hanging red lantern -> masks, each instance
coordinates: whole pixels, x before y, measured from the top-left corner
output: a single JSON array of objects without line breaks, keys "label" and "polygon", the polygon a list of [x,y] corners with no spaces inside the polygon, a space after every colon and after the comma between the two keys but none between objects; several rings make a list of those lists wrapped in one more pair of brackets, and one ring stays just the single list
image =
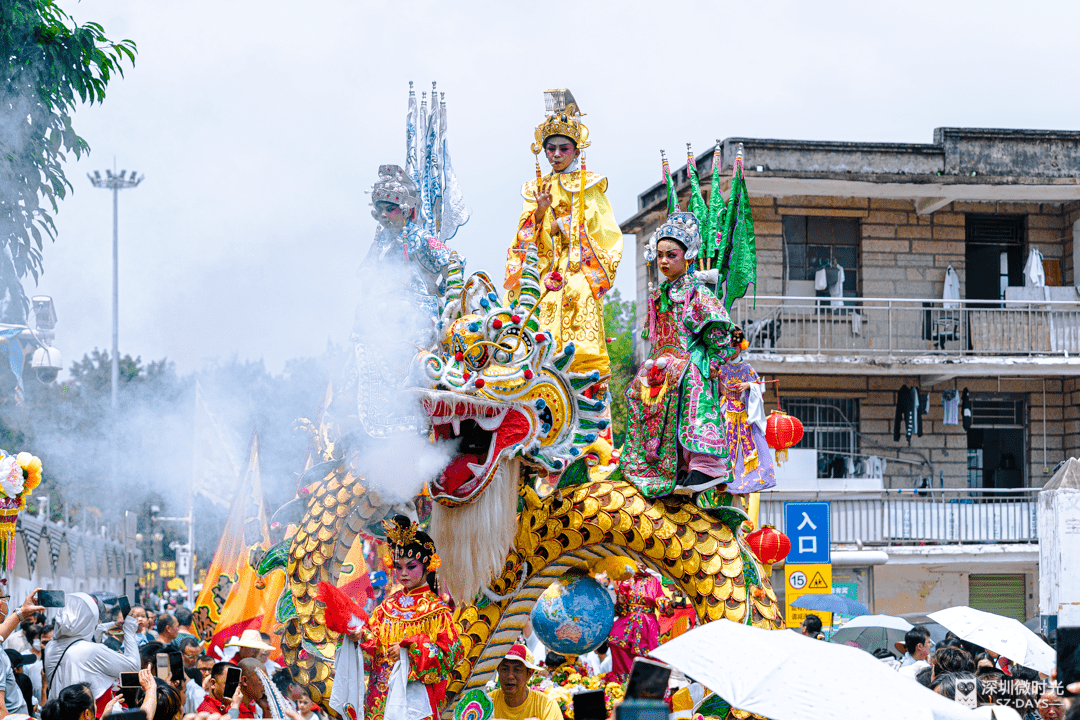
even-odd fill
[{"label": "hanging red lantern", "polygon": [[783,533],[771,525],[767,525],[745,536],[746,542],[760,562],[764,564],[767,575],[771,573],[772,565],[786,558],[790,551],[791,547],[790,539]]},{"label": "hanging red lantern", "polygon": [[776,451],[775,456],[777,466],[781,464],[788,459],[787,449],[795,445],[802,439],[804,432],[802,424],[798,419],[789,415],[782,410],[779,393],[779,380],[773,380],[776,384],[776,393],[777,409],[771,412],[766,424],[766,438],[768,445]]},{"label": "hanging red lantern", "polygon": [[770,413],[766,426],[766,439],[770,447],[776,450],[775,457],[778,465],[787,460],[788,456],[787,449],[795,445],[802,439],[804,431],[802,424],[798,419],[780,410],[775,410]]}]

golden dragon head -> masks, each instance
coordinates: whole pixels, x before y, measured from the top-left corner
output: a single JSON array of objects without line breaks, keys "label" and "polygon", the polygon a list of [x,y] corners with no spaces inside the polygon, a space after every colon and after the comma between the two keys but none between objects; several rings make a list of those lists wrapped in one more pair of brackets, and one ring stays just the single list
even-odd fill
[{"label": "golden dragon head", "polygon": [[438,350],[421,354],[420,394],[437,442],[451,442],[453,457],[441,475],[430,483],[431,497],[443,506],[454,507],[474,502],[491,483],[502,461],[519,458],[549,475],[560,475],[577,460],[587,460],[587,449],[608,426],[604,411],[610,398],[598,372],[579,373],[570,371],[575,351],[572,343],[558,349],[550,332],[539,329],[536,314],[542,294],[537,267],[536,248],[528,250],[517,300],[504,304],[488,276],[480,271],[463,281],[460,263],[450,269],[437,328],[441,340]]}]

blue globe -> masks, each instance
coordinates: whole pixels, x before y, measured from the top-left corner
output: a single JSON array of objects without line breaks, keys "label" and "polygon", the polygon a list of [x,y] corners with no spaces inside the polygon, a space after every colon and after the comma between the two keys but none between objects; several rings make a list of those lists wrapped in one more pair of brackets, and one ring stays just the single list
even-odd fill
[{"label": "blue globe", "polygon": [[536,603],[531,613],[531,622],[534,631],[547,648],[561,654],[580,655],[594,650],[607,639],[614,621],[614,604],[608,592],[596,580],[584,575],[564,575],[545,590]]}]

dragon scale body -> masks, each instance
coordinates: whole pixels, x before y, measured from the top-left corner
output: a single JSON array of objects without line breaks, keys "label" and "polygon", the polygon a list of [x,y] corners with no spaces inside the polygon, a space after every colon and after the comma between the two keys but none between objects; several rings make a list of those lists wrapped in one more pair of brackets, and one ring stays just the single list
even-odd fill
[{"label": "dragon scale body", "polygon": [[[517,639],[537,598],[554,580],[569,570],[586,567],[601,557],[618,554],[640,560],[674,582],[689,596],[702,621],[724,619],[772,629],[783,626],[776,598],[755,557],[738,537],[693,505],[671,498],[652,501],[642,496],[633,485],[621,480],[589,482],[540,499],[531,488],[524,488],[515,547],[508,555],[504,572],[477,602],[459,604],[454,614],[466,653],[447,690],[455,694],[484,685],[511,644]],[[281,648],[299,683],[310,685],[317,703],[329,697],[333,656],[338,637],[323,625],[323,610],[315,601],[317,582],[334,579],[349,548],[363,528],[380,515],[378,500],[369,496],[358,479],[338,470],[327,477],[310,495],[304,520],[292,541],[287,568],[297,615],[288,621]]]}]

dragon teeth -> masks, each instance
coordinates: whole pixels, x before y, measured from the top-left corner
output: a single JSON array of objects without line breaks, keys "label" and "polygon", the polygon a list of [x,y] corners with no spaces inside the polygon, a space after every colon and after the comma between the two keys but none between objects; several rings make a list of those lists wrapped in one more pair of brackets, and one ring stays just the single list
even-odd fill
[{"label": "dragon teeth", "polygon": [[460,428],[461,420],[459,417],[455,417],[450,421],[455,435],[460,435]]},{"label": "dragon teeth", "polygon": [[477,416],[475,419],[478,424],[486,431],[493,432],[500,426],[508,411],[508,407],[499,412],[495,415],[490,417],[483,417]]},{"label": "dragon teeth", "polygon": [[485,470],[485,466],[477,464],[472,463],[468,463],[467,466],[470,471],[474,474],[474,477],[480,477],[484,474]]}]

